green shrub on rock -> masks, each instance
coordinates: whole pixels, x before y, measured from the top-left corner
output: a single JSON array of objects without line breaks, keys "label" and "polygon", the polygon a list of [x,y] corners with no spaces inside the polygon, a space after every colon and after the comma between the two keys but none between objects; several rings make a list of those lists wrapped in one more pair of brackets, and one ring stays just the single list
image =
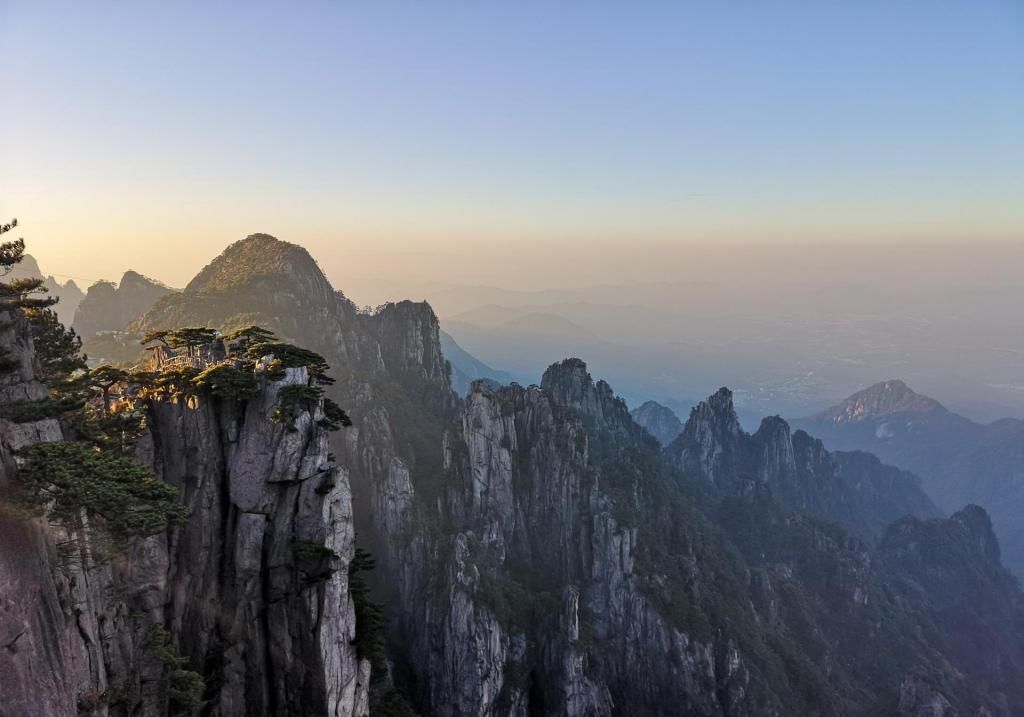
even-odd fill
[{"label": "green shrub on rock", "polygon": [[147,471],[123,455],[99,450],[86,442],[51,442],[34,444],[18,452],[22,462],[18,473],[22,500],[37,512],[72,529],[81,528],[87,524],[92,528],[102,528],[117,540],[153,535],[163,531],[169,525],[181,523],[187,516],[187,509],[178,503],[178,489],[156,479]]}]

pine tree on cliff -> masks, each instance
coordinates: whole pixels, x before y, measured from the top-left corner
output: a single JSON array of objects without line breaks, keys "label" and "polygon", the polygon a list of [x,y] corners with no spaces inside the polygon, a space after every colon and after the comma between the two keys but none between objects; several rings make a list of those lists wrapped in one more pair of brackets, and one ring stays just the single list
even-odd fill
[{"label": "pine tree on cliff", "polygon": [[[0,309],[21,308],[45,308],[56,303],[57,299],[53,297],[39,297],[35,295],[46,293],[47,289],[43,286],[44,280],[40,278],[26,278],[5,282],[0,281]],[[5,276],[11,272],[14,266],[24,260],[25,241],[20,238],[15,240],[0,243],[0,276]],[[0,235],[6,234],[17,227],[17,219],[12,219],[10,223],[0,225]]]}]

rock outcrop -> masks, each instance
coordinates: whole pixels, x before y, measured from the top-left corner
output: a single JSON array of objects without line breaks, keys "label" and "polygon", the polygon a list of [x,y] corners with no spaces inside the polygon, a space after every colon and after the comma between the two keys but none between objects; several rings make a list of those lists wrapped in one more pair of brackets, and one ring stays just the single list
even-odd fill
[{"label": "rock outcrop", "polygon": [[[348,475],[331,460],[321,407],[300,413],[291,427],[269,420],[283,387],[310,381],[305,368],[294,368],[278,381],[258,374],[259,390],[248,400],[217,398],[204,391],[186,398],[148,400],[146,432],[135,446],[135,458],[159,479],[176,487],[191,514],[183,524],[151,538],[133,540],[129,550],[99,562],[90,536],[70,535],[57,526],[5,515],[0,524],[0,667],[5,674],[0,714],[165,715],[189,710],[175,703],[175,671],[184,666],[206,679],[202,713],[226,717],[247,714],[290,715],[368,715],[370,663],[352,646],[357,634],[356,616],[347,585],[355,542]],[[47,390],[34,379],[31,341],[24,320],[17,320],[0,335],[0,342],[21,357],[21,368],[3,385],[3,399],[43,397]],[[17,481],[15,450],[31,442],[62,440],[59,424],[53,420],[31,424],[0,423],[3,486]],[[168,654],[178,661],[168,676]]]},{"label": "rock outcrop", "polygon": [[[78,697],[107,679],[100,659],[94,615],[77,616],[75,612],[88,605],[91,597],[88,585],[81,582],[85,574],[73,564],[63,571],[59,566],[58,541],[60,537],[41,520],[25,520],[11,500],[17,473],[16,451],[36,442],[63,440],[60,424],[54,419],[19,424],[0,418],[0,611],[0,674],[4,674],[0,700],[0,713],[12,715],[76,715]],[[40,400],[47,396],[47,388],[37,379],[38,369],[26,320],[15,313],[0,311],[0,345],[18,366],[0,375],[0,405],[26,400]]]},{"label": "rock outcrop", "polygon": [[[880,568],[906,603],[926,602],[933,607],[932,628],[942,635],[944,653],[961,671],[943,681],[915,676],[900,688],[900,714],[917,715],[944,714],[1016,714],[1024,702],[1024,683],[1005,679],[1024,670],[1024,625],[1020,618],[1024,602],[1016,580],[1001,564],[998,542],[986,511],[977,506],[967,506],[947,520],[921,520],[907,517],[889,527],[875,556]],[[983,711],[964,697],[966,684],[986,695]],[[940,705],[945,711],[934,711]]]},{"label": "rock outcrop", "polygon": [[[453,392],[436,317],[428,305],[404,302],[361,313],[329,283],[304,249],[256,234],[229,247],[180,294],[164,297],[132,326],[137,331],[201,324],[227,330],[255,322],[324,355],[338,380],[327,393],[347,409],[355,425],[331,437],[333,460],[313,415],[299,420],[297,437],[264,422],[274,388],[243,405],[206,400],[155,405],[138,456],[202,518],[142,545],[113,581],[128,588],[117,617],[93,608],[105,658],[89,664],[122,664],[106,654],[134,654],[137,630],[160,624],[192,667],[212,676],[208,697],[212,715],[372,712],[450,715],[923,715],[932,707],[967,714],[1012,715],[1021,705],[1016,633],[998,634],[1000,624],[1024,625],[1019,588],[1003,579],[987,519],[972,509],[949,520],[935,519],[911,477],[861,454],[830,454],[821,443],[777,418],[766,419],[752,436],[741,429],[726,388],[695,409],[682,432],[666,450],[636,422],[608,384],[593,379],[579,358],[553,364],[537,387],[474,382],[463,400]],[[368,580],[386,615],[380,668],[371,679],[349,640],[358,635],[345,583],[354,532],[379,563]],[[160,679],[117,680],[140,713],[159,696]],[[971,628],[993,641],[1000,670],[984,660],[972,668]],[[78,686],[94,684],[85,667],[69,671]],[[326,550],[296,550],[295,538]],[[882,528],[908,511],[922,514]]]},{"label": "rock outcrop", "polygon": [[[841,489],[843,466],[806,435],[791,436],[783,420],[767,420],[755,441],[730,424],[727,394],[695,414],[710,419],[708,430],[694,426],[692,435],[708,435],[709,466],[750,465],[757,468],[742,493],[722,500],[706,493],[707,476],[693,483],[661,461],[657,444],[636,425],[606,384],[593,382],[581,360],[570,359],[550,367],[539,387],[474,385],[461,410],[436,411],[444,450],[440,467],[397,438],[407,431],[423,429],[379,404],[368,404],[342,460],[353,465],[355,493],[368,492],[364,534],[386,558],[380,578],[394,624],[390,637],[394,680],[422,712],[433,714],[693,714],[697,715],[872,714],[894,709],[914,679],[941,685],[934,697],[976,709],[1000,704],[949,670],[943,658],[925,658],[947,648],[913,637],[919,627],[901,615],[930,613],[934,605],[923,595],[894,601],[887,590],[895,576],[874,567],[871,551],[836,527],[781,505],[769,493],[778,482],[802,484],[808,504],[838,505],[863,488]],[[722,435],[756,460],[734,462],[713,444]],[[898,471],[873,485],[869,494],[907,478]],[[854,482],[868,480],[870,458],[861,459]],[[744,559],[738,564],[721,549],[731,541]],[[864,641],[863,650],[849,650],[850,641]],[[992,694],[1006,694],[1007,683],[999,683]]]}]

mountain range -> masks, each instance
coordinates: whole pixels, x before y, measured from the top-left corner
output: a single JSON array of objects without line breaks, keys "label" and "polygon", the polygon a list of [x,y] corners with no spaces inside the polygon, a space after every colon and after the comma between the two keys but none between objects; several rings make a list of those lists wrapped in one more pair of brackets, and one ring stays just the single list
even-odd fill
[{"label": "mountain range", "polygon": [[106,281],[97,282],[91,286],[77,308],[72,326],[83,340],[88,341],[103,332],[122,330],[128,323],[139,316],[158,299],[174,291],[168,287],[133,271],[126,271],[117,284]]},{"label": "mountain range", "polygon": [[975,422],[950,410],[935,400],[914,392],[903,381],[891,380],[870,386],[825,411],[793,422],[797,426],[820,437],[830,449],[869,451],[888,463],[906,469],[920,476],[924,488],[940,507],[949,512],[969,502],[981,505],[989,512],[1003,548],[1006,563],[1018,575],[1024,575],[1024,466],[1024,420],[1006,418],[987,424]]},{"label": "mountain range", "polygon": [[[1003,564],[986,510],[965,505],[943,518],[914,475],[860,452],[837,452],[778,417],[766,417],[752,434],[741,427],[731,391],[722,388],[694,407],[679,434],[664,446],[634,419],[622,397],[577,357],[550,362],[536,386],[476,379],[463,396],[452,389],[453,361],[443,353],[441,325],[429,304],[401,301],[362,311],[330,283],[305,249],[259,233],[231,245],[181,291],[163,296],[124,329],[129,334],[203,325],[226,331],[257,323],[293,344],[321,354],[335,379],[298,410],[291,427],[275,420],[283,397],[310,381],[305,367],[258,375],[252,392],[226,396],[203,382],[184,395],[153,394],[135,407],[146,419],[132,456],[158,479],[178,488],[189,518],[100,565],[68,558],[91,554],[90,543],[70,545],[47,523],[0,515],[0,595],[6,596],[0,615],[0,670],[7,676],[0,705],[13,714],[170,714],[175,676],[187,665],[203,678],[199,710],[210,715],[728,715],[1014,715],[1024,707],[1024,595]],[[43,395],[27,323],[15,316],[0,329],[0,345],[18,357],[16,373],[0,384],[0,396]],[[0,417],[0,486],[18,480],[13,451],[35,442],[66,440],[57,421],[18,424]],[[323,419],[327,397],[344,408],[353,425],[328,435]]]},{"label": "mountain range", "polygon": [[28,278],[43,278],[48,295],[59,299],[55,310],[62,323],[70,326],[78,306],[85,295],[72,278],[63,283],[59,282],[53,275],[45,275],[40,268],[36,259],[30,255],[25,255],[20,263],[16,264],[8,276],[9,279]]}]

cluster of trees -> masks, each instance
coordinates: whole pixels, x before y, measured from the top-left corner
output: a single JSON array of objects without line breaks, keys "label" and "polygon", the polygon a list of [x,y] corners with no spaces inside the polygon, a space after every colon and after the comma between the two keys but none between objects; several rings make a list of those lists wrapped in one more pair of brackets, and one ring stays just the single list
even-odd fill
[{"label": "cluster of trees", "polygon": [[347,413],[324,393],[323,386],[334,384],[334,379],[328,374],[329,366],[322,356],[314,352],[279,340],[274,333],[262,327],[250,325],[222,335],[209,327],[192,327],[151,332],[142,337],[143,345],[156,344],[172,352],[182,352],[190,357],[205,350],[207,355],[224,356],[225,360],[212,363],[206,366],[177,366],[147,377],[141,375],[136,378],[151,390],[172,396],[188,395],[202,389],[219,399],[246,399],[254,395],[258,387],[255,374],[256,363],[269,356],[273,358],[264,366],[265,376],[274,381],[284,379],[288,368],[305,368],[310,378],[308,384],[284,386],[279,392],[279,401],[270,419],[294,431],[297,418],[304,412],[313,413],[318,405],[322,406],[323,416],[319,421],[321,426],[331,431],[352,425]]},{"label": "cluster of trees", "polygon": [[[0,309],[9,315],[9,325],[18,320],[26,321],[34,343],[38,377],[48,388],[49,394],[41,399],[6,402],[0,416],[15,422],[29,422],[47,419],[60,419],[67,441],[36,443],[19,451],[17,498],[23,508],[61,524],[76,538],[88,535],[95,546],[112,542],[117,546],[133,537],[153,535],[186,518],[187,510],[179,503],[176,489],[159,481],[126,454],[131,443],[142,431],[142,413],[113,411],[109,397],[110,389],[125,377],[125,372],[108,366],[89,371],[77,333],[64,327],[52,309],[57,299],[47,296],[41,277],[0,282]],[[0,243],[0,275],[5,276],[24,258],[25,242],[20,239]],[[0,348],[0,372],[10,373],[19,367],[9,348]],[[0,235],[17,227],[16,219],[0,227]],[[99,407],[89,401],[95,394],[103,397]]]},{"label": "cluster of trees", "polygon": [[[44,514],[76,533],[89,532],[120,543],[132,537],[156,534],[187,517],[185,510],[178,502],[176,489],[157,480],[133,461],[127,452],[145,430],[145,400],[205,393],[220,400],[246,400],[257,392],[256,363],[268,356],[273,357],[264,370],[270,381],[283,379],[288,368],[305,367],[310,375],[309,384],[284,386],[279,392],[279,402],[271,418],[293,430],[299,414],[323,408],[320,425],[333,431],[352,424],[347,414],[324,394],[322,386],[334,382],[321,355],[278,340],[272,332],[257,326],[247,326],[223,336],[209,327],[190,327],[153,332],[143,337],[142,344],[159,344],[173,353],[218,355],[231,358],[204,366],[183,365],[160,371],[141,371],[105,365],[89,369],[77,333],[64,327],[51,307],[57,302],[46,295],[41,278],[0,282],[0,311],[22,315],[28,321],[38,363],[38,377],[50,389],[46,398],[8,402],[0,410],[0,417],[19,423],[58,418],[69,441],[36,444],[20,451],[19,496],[24,507],[35,514]],[[8,274],[25,255],[23,239],[0,243],[0,277]],[[0,348],[0,373],[17,370],[19,363],[8,349]],[[17,226],[16,220],[0,226],[0,234]],[[210,352],[210,346],[219,346],[220,352]]]},{"label": "cluster of trees", "polygon": [[[20,308],[24,309],[49,307],[56,303],[56,298],[43,296],[47,291],[43,285],[44,281],[41,277],[16,279],[9,282],[0,282],[0,309]],[[13,270],[14,266],[24,260],[25,242],[20,238],[15,240],[0,242],[0,276],[6,276]],[[6,234],[17,227],[17,218],[0,226],[0,236]]]}]

